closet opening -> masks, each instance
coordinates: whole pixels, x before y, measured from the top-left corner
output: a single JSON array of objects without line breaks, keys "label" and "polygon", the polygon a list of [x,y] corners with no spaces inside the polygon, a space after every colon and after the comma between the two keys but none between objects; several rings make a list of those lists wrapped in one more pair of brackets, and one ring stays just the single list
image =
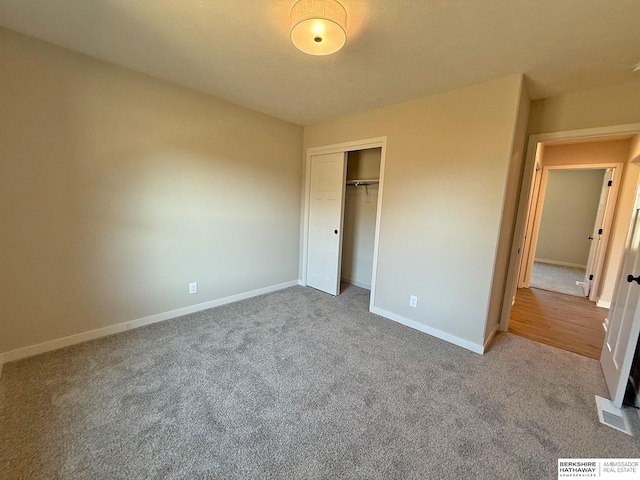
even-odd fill
[{"label": "closet opening", "polygon": [[369,310],[375,308],[377,270],[387,137],[378,137],[337,144],[308,148],[306,152],[305,173],[305,195],[303,215],[302,243],[300,263],[300,284],[311,287],[335,296],[351,286],[369,290]]},{"label": "closet opening", "polygon": [[350,284],[371,291],[373,270],[374,252],[381,159],[382,148],[371,148],[348,152],[345,190],[341,274],[341,292]]}]

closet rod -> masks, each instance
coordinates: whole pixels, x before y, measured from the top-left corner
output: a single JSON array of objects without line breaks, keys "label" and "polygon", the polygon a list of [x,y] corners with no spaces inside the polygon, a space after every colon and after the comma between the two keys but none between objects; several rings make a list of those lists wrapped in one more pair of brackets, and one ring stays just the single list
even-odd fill
[{"label": "closet rod", "polygon": [[375,185],[379,185],[379,180],[375,179],[370,179],[372,180],[350,180],[346,182],[347,185],[360,186]]}]

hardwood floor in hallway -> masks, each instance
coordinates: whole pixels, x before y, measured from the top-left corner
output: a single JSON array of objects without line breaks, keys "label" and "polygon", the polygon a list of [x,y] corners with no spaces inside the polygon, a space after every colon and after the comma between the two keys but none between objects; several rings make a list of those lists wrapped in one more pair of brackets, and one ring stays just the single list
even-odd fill
[{"label": "hardwood floor in hallway", "polygon": [[594,303],[585,298],[562,294],[534,288],[527,289],[517,289],[516,300],[511,312],[508,332],[595,359],[599,359],[604,339],[603,321],[608,313],[608,309],[596,307]]}]

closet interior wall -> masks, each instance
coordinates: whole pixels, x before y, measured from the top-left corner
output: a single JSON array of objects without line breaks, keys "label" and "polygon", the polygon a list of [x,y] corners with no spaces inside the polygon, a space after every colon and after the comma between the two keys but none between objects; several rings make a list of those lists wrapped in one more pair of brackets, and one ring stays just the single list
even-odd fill
[{"label": "closet interior wall", "polygon": [[[379,188],[377,184],[366,185],[366,181],[379,180],[381,155],[381,148],[369,149],[349,152],[347,162],[347,183],[345,197],[345,201],[341,274],[343,282],[367,289],[371,289],[377,204]],[[364,185],[353,185],[353,181],[364,181]]]}]

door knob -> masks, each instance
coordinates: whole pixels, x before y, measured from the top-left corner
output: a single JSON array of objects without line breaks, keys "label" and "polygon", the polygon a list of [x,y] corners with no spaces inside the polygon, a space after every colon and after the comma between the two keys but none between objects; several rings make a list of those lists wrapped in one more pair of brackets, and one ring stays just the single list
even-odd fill
[{"label": "door knob", "polygon": [[634,281],[636,281],[640,286],[640,274],[638,277],[634,277],[631,274],[627,276],[627,282],[631,283]]}]

